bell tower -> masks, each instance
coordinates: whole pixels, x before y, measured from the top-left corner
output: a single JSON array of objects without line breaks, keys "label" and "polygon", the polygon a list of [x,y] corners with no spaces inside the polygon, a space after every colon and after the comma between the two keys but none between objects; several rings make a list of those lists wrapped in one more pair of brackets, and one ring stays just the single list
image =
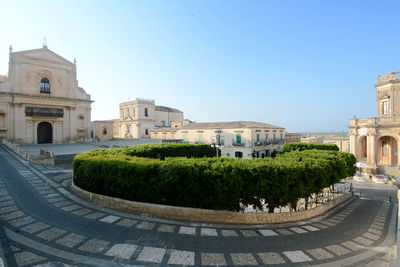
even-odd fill
[{"label": "bell tower", "polygon": [[400,72],[392,72],[386,75],[377,77],[377,84],[375,85],[376,89],[377,97],[377,117],[387,117],[400,116]]}]

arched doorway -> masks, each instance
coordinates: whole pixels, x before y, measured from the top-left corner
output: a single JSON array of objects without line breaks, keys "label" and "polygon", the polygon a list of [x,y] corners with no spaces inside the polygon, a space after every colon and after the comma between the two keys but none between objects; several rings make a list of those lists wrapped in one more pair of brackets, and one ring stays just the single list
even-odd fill
[{"label": "arched doorway", "polygon": [[378,143],[378,150],[377,148],[378,154],[378,159],[379,165],[396,166],[397,164],[397,159],[398,155],[397,154],[397,140],[394,138],[390,136],[383,136],[379,138]]},{"label": "arched doorway", "polygon": [[361,161],[367,161],[367,137],[365,136],[361,136],[359,140],[360,149],[359,150],[359,156],[358,160]]},{"label": "arched doorway", "polygon": [[42,122],[38,124],[37,131],[37,138],[38,144],[47,143],[52,143],[52,125],[48,122]]}]

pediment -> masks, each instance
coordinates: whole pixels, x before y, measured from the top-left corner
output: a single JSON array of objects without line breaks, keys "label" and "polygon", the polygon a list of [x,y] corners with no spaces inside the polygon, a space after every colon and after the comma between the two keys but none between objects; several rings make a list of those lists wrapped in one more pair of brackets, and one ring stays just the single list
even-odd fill
[{"label": "pediment", "polygon": [[62,65],[72,66],[74,64],[57,54],[50,50],[46,48],[42,48],[40,49],[30,50],[18,52],[15,52],[14,55],[17,58],[21,61],[27,60],[28,61],[35,61],[52,63]]},{"label": "pediment", "polygon": [[390,96],[386,94],[384,96],[383,94],[380,98],[382,101],[382,99],[386,99],[390,98]]}]

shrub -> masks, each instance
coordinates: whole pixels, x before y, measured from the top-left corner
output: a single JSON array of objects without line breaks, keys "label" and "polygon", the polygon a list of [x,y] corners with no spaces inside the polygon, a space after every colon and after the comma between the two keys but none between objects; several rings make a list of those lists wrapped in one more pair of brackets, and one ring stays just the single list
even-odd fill
[{"label": "shrub", "polygon": [[[216,158],[206,157],[198,158],[166,157],[164,160],[131,156],[131,148],[125,148],[114,150],[99,150],[81,154],[76,156],[73,164],[75,185],[92,192],[135,201],[184,206],[189,207],[239,211],[242,204],[261,208],[264,200],[270,212],[276,207],[285,206],[289,203],[296,203],[298,198],[306,198],[315,193],[319,193],[323,188],[333,185],[352,172],[351,166],[354,157],[342,152],[309,150],[305,151],[295,151],[281,155],[276,158],[252,159]],[[169,152],[162,155],[173,154]]]},{"label": "shrub", "polygon": [[339,147],[335,144],[321,143],[308,143],[297,142],[293,143],[286,143],[282,148],[282,153],[294,151],[313,150],[324,150],[339,151]]},{"label": "shrub", "polygon": [[220,156],[220,150],[217,148],[207,144],[196,144],[174,143],[164,143],[162,144],[148,144],[111,149],[103,150],[98,153],[113,154],[120,153],[131,156],[150,158],[155,158],[164,159],[167,157],[184,157],[191,158],[212,157],[216,157],[217,150]]}]

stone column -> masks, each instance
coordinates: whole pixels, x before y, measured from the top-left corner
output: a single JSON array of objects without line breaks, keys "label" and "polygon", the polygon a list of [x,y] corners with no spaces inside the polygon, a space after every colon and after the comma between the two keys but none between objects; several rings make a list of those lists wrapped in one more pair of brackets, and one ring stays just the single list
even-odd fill
[{"label": "stone column", "polygon": [[38,123],[37,121],[33,121],[33,143],[36,144],[38,143],[37,136],[37,131]]},{"label": "stone column", "polygon": [[11,140],[12,140],[16,137],[14,137],[15,122],[16,118],[15,117],[15,113],[14,104],[10,102],[9,107],[10,105],[9,112],[10,110],[8,118],[9,124],[10,129],[9,127],[10,132],[9,135]]},{"label": "stone column", "polygon": [[396,138],[397,144],[397,165],[399,168],[400,164],[400,141],[399,143],[398,138]]},{"label": "stone column", "polygon": [[371,133],[368,137],[369,141],[368,145],[370,146],[368,157],[368,163],[372,165],[376,165],[376,137],[375,133]]},{"label": "stone column", "polygon": [[356,133],[355,133],[351,131],[350,134],[350,151],[358,160],[357,149],[357,137]]}]

